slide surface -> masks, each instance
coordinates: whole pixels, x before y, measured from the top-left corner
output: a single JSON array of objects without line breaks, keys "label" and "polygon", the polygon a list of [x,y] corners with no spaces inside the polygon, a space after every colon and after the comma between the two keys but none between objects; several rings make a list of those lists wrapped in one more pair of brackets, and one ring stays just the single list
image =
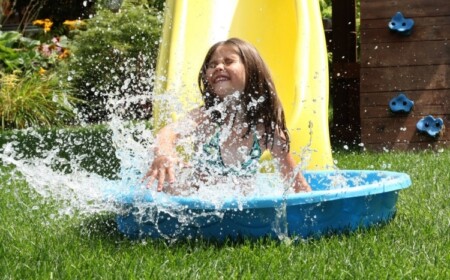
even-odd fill
[{"label": "slide surface", "polygon": [[[157,67],[157,83],[155,89],[154,113],[155,127],[160,127],[168,116],[163,112],[172,112],[174,118],[202,103],[197,84],[197,78],[201,64],[207,51],[212,44],[231,37],[239,37],[255,45],[270,68],[274,81],[285,111],[287,124],[291,138],[291,150],[298,161],[302,160],[306,169],[327,169],[333,166],[329,136],[328,119],[328,66],[326,45],[319,5],[319,1],[309,0],[167,0],[162,42]],[[168,102],[164,96],[176,97],[177,102]]]}]

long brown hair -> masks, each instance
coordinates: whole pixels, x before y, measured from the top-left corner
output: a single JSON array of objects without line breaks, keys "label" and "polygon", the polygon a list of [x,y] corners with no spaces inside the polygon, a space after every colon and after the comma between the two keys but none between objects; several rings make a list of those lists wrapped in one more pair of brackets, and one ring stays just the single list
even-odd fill
[{"label": "long brown hair", "polygon": [[274,144],[274,135],[277,130],[286,137],[285,148],[289,151],[290,138],[286,126],[284,112],[269,70],[259,53],[254,46],[249,43],[237,38],[230,38],[230,39],[216,43],[208,51],[203,62],[198,78],[198,84],[205,104],[205,108],[208,109],[216,103],[221,102],[209,86],[206,76],[207,66],[213,54],[219,46],[227,45],[231,45],[237,48],[241,60],[245,69],[246,78],[244,92],[241,96],[241,100],[243,103],[243,108],[248,126],[246,135],[260,123],[264,124],[264,135],[266,147]]}]

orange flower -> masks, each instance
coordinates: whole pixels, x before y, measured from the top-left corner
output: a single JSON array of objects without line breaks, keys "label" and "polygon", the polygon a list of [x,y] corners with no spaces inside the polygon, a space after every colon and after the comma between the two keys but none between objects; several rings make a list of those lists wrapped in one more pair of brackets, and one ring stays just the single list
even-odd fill
[{"label": "orange flower", "polygon": [[43,27],[45,33],[51,30],[53,23],[50,19],[46,19],[42,20],[37,20],[33,21],[33,25],[35,25]]},{"label": "orange flower", "polygon": [[69,57],[70,53],[71,52],[67,49],[63,49],[63,52],[60,54],[58,56],[59,59],[63,59]]},{"label": "orange flower", "polygon": [[65,20],[63,23],[63,25],[66,25],[71,30],[79,29],[85,27],[86,23],[84,21],[80,20]]},{"label": "orange flower", "polygon": [[40,75],[44,75],[45,74],[47,70],[41,67],[40,66],[39,73]]}]

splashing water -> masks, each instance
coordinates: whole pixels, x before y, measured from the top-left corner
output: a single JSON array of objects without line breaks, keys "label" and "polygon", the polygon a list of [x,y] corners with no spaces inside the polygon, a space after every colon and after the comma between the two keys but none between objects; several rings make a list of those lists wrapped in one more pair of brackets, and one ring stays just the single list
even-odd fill
[{"label": "splashing water", "polygon": [[[14,165],[13,179],[20,180],[25,179],[29,186],[45,200],[56,201],[59,207],[58,216],[63,217],[75,215],[90,215],[107,212],[119,214],[124,212],[123,207],[114,203],[114,197],[108,197],[108,194],[124,192],[133,187],[142,196],[158,197],[159,201],[149,204],[147,202],[135,203],[134,207],[141,209],[136,213],[140,213],[143,220],[156,215],[148,212],[157,207],[158,212],[163,212],[174,218],[187,223],[192,223],[206,215],[205,213],[190,213],[190,215],[180,215],[181,210],[170,203],[170,196],[156,193],[156,187],[147,189],[142,179],[154,157],[153,151],[155,136],[145,121],[125,121],[121,116],[124,106],[131,106],[148,97],[146,92],[140,95],[131,95],[118,98],[116,92],[107,104],[110,114],[105,128],[82,127],[83,133],[68,129],[45,131],[34,129],[28,129],[12,134],[6,143],[0,149],[0,159],[4,165]],[[210,202],[218,209],[227,201],[236,200],[236,208],[242,210],[241,197],[285,196],[289,191],[284,186],[279,176],[270,181],[259,179],[243,179],[236,176],[228,176],[215,180],[214,184],[195,191],[190,190],[180,194]],[[192,169],[178,170],[177,181],[183,183],[192,182]],[[222,213],[218,211],[207,215],[211,219],[220,219]],[[157,98],[168,100],[178,100],[168,93]],[[188,140],[183,145],[184,153],[193,148]],[[122,89],[127,89],[131,83],[127,78]],[[175,107],[181,108],[181,104],[171,104]]]},{"label": "splashing water", "polygon": [[[116,116],[112,116],[102,137],[89,130],[81,136],[62,130],[51,132],[43,132],[32,129],[21,131],[21,136],[13,135],[6,144],[1,147],[0,158],[4,165],[12,164],[15,168],[12,177],[18,179],[24,178],[30,187],[44,199],[58,202],[58,216],[63,218],[77,214],[89,216],[99,213],[112,213],[123,217],[132,212],[138,223],[154,225],[160,236],[175,242],[179,233],[186,233],[186,228],[197,228],[220,222],[224,217],[223,209],[234,209],[252,218],[255,214],[247,204],[250,198],[273,200],[276,214],[271,224],[274,233],[279,239],[289,243],[293,240],[289,237],[287,221],[287,198],[292,191],[288,189],[277,174],[257,174],[256,178],[244,179],[231,176],[216,180],[214,184],[195,191],[188,191],[175,198],[169,194],[156,192],[156,187],[147,189],[142,179],[153,157],[154,135],[145,122],[130,122]],[[327,176],[309,174],[307,179],[314,183],[313,188],[318,191],[325,190],[337,191],[363,184],[367,178],[362,172],[360,176],[348,176],[344,172],[336,171]],[[180,227],[175,227],[168,233],[167,228],[159,228],[158,222],[162,220],[176,220]],[[192,182],[190,170],[180,170],[178,179],[181,183]],[[191,199],[200,206],[192,210],[183,203],[183,197]],[[130,193],[134,194],[130,203],[115,203],[125,197]],[[308,223],[314,224],[316,216],[304,216]],[[382,174],[374,183],[391,180]],[[309,207],[319,207],[322,202],[318,202]],[[28,142],[28,147],[23,145],[24,139]],[[300,164],[297,169],[303,168]]]},{"label": "splashing water", "polygon": [[[147,189],[142,180],[154,157],[155,136],[146,121],[126,121],[123,112],[137,104],[144,104],[150,97],[147,91],[155,80],[152,72],[148,71],[145,78],[141,76],[137,81],[132,75],[125,79],[119,93],[117,88],[111,90],[107,105],[109,116],[105,127],[91,127],[84,125],[77,131],[66,129],[44,131],[29,129],[12,134],[6,143],[0,149],[0,159],[4,165],[14,165],[15,171],[12,175],[13,179],[25,179],[29,186],[44,199],[58,202],[60,218],[76,214],[89,215],[106,212],[121,214],[129,210],[116,203],[115,199],[122,193],[126,193],[132,188],[136,197],[148,198],[133,201],[134,214],[144,223],[151,221],[155,222],[161,213],[186,225],[209,223],[222,219],[223,211],[198,212],[192,211],[185,212],[186,208],[173,202],[170,195],[156,192],[156,187]],[[177,169],[177,181],[183,184],[205,185],[198,190],[191,188],[177,194],[186,197],[192,197],[208,206],[218,210],[231,201],[237,210],[243,211],[246,198],[252,197],[265,198],[280,197],[284,199],[293,191],[288,186],[293,182],[284,182],[278,174],[268,177],[257,174],[255,178],[242,178],[235,176],[223,176],[206,182],[193,182],[193,169]],[[287,239],[286,216],[286,205],[281,203],[276,210],[277,218],[273,223],[274,230],[280,239]],[[175,94],[169,92],[150,98],[159,103],[172,103],[168,107],[178,112],[182,111],[185,107]],[[337,173],[328,182],[327,189],[337,189],[360,183],[352,182]],[[311,151],[308,144],[301,152],[302,164],[297,166],[296,172],[301,172],[307,164]],[[188,138],[180,144],[184,153],[193,154],[192,140]],[[170,239],[176,237],[177,229],[173,233],[165,238]],[[266,161],[261,164],[272,166],[273,162]],[[264,100],[254,100],[254,107]],[[165,118],[170,119],[171,112],[166,112]],[[233,103],[240,96],[232,96]],[[312,133],[312,124],[310,124],[310,137]]]}]

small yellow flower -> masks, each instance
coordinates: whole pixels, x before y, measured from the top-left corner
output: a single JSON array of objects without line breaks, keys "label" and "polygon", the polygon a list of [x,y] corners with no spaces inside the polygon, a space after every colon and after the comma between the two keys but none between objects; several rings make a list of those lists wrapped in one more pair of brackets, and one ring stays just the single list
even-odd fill
[{"label": "small yellow flower", "polygon": [[44,21],[42,20],[35,20],[34,22],[33,20],[33,25],[36,25],[40,26],[44,24]]},{"label": "small yellow flower", "polygon": [[33,21],[33,25],[35,25],[43,27],[45,33],[51,30],[53,23],[50,19],[46,19],[42,20],[37,20]]},{"label": "small yellow flower", "polygon": [[65,25],[71,30],[79,29],[85,27],[86,23],[84,21],[80,20],[65,20],[63,23],[63,25]]},{"label": "small yellow flower", "polygon": [[69,57],[70,53],[71,52],[67,49],[64,49],[62,53],[58,55],[59,60],[60,59],[63,59]]},{"label": "small yellow flower", "polygon": [[39,73],[40,75],[44,75],[45,74],[47,70],[41,67],[40,66]]}]

